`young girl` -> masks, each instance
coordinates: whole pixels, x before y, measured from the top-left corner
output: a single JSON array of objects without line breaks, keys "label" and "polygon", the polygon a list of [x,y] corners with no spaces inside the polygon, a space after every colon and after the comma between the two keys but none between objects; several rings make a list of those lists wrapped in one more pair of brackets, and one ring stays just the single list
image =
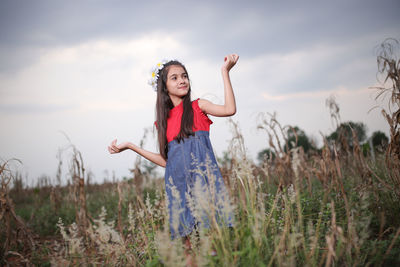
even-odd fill
[{"label": "young girl", "polygon": [[[233,116],[236,111],[235,99],[230,79],[229,72],[238,60],[239,56],[234,53],[225,57],[221,71],[224,85],[224,93],[225,101],[224,105],[218,105],[204,99],[191,100],[191,89],[189,77],[184,65],[177,61],[159,63],[153,72],[150,83],[157,92],[156,113],[156,126],[158,134],[159,153],[154,153],[143,149],[129,142],[117,144],[117,140],[112,141],[108,149],[111,154],[130,149],[156,164],[166,168],[165,175],[165,180],[170,222],[171,239],[177,236],[186,237],[198,226],[209,227],[210,220],[222,221],[232,227],[232,215],[220,210],[226,191],[220,171],[217,164],[209,138],[209,128],[212,122],[207,115],[222,117]],[[205,212],[196,212],[190,203],[204,200],[204,198],[212,198],[216,208],[214,217],[210,218]],[[196,186],[204,189],[204,195],[196,198],[194,190]],[[215,191],[217,196],[210,196],[209,191]]]}]

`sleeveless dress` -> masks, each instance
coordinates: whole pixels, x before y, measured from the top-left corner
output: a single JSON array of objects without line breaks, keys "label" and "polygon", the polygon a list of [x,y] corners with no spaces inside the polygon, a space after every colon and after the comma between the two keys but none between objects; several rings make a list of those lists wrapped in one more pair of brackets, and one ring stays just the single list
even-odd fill
[{"label": "sleeveless dress", "polygon": [[179,142],[174,139],[180,131],[181,119],[183,111],[183,104],[182,102],[177,106],[170,110],[167,126],[168,156],[165,173],[165,180],[171,237],[173,239],[178,236],[188,236],[196,227],[203,227],[208,228],[212,225],[218,225],[233,226],[233,209],[214,154],[209,137],[209,125],[213,123],[199,107],[198,99],[192,102],[193,114],[193,128],[194,136],[190,136]]}]

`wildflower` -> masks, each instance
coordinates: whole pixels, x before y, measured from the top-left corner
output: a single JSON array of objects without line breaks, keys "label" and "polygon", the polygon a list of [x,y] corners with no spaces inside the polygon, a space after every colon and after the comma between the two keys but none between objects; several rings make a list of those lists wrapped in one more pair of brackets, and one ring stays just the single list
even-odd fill
[{"label": "wildflower", "polygon": [[159,77],[159,73],[160,71],[168,61],[168,60],[165,60],[165,59],[160,62],[156,64],[156,65],[151,71],[150,79],[148,80],[148,84],[151,85],[154,91],[157,91],[157,81]]}]

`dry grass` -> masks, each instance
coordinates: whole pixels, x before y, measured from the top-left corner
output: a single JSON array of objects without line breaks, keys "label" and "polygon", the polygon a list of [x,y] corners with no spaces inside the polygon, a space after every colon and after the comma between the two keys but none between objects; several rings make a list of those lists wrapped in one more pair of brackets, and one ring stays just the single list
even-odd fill
[{"label": "dry grass", "polygon": [[[351,152],[351,156],[343,156],[332,146],[326,143],[319,153],[306,155],[299,146],[285,153],[283,148],[275,144],[277,156],[266,160],[262,165],[256,166],[246,155],[244,140],[237,125],[233,122],[234,135],[230,147],[231,162],[228,169],[221,169],[229,183],[225,198],[220,198],[219,206],[225,206],[228,213],[233,211],[235,215],[235,227],[229,228],[218,224],[212,216],[216,201],[204,201],[204,190],[198,185],[192,202],[194,212],[201,219],[205,213],[211,224],[210,229],[200,229],[198,237],[192,235],[194,259],[198,266],[240,266],[250,264],[264,266],[277,265],[281,266],[310,265],[361,265],[400,262],[396,256],[399,251],[399,220],[389,213],[394,210],[400,211],[397,195],[393,194],[389,171],[384,155],[377,155],[376,164],[363,155],[356,146]],[[79,265],[134,266],[150,265],[181,266],[186,265],[184,244],[179,240],[170,241],[167,208],[162,179],[152,184],[148,184],[143,187],[145,194],[139,197],[134,183],[128,181],[96,187],[99,192],[115,196],[115,209],[107,210],[103,208],[98,216],[86,214],[87,224],[84,234],[78,223],[72,223],[65,226],[61,218],[58,224],[58,230],[62,238],[53,239],[46,254],[38,257],[55,265]],[[49,208],[57,212],[57,202],[61,210],[67,202],[87,213],[84,205],[76,206],[74,183],[67,187],[48,190],[49,196],[53,195]],[[11,235],[3,241],[3,251],[7,251],[3,261],[15,261],[18,253],[20,261],[32,262],[31,252],[12,250],[17,244],[5,243],[18,238]],[[96,201],[91,184],[85,190],[77,191],[86,194],[86,202]],[[284,134],[276,120],[271,124],[264,124],[264,128]],[[211,256],[211,250],[216,250],[217,256]],[[55,201],[54,190],[59,190]],[[21,240],[28,241],[28,235]],[[113,212],[109,217],[106,212]]]}]

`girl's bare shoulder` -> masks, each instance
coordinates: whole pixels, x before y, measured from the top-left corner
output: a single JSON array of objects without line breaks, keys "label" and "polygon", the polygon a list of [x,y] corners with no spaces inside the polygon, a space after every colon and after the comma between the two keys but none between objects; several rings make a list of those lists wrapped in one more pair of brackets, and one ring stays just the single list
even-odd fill
[{"label": "girl's bare shoulder", "polygon": [[208,101],[209,100],[199,98],[198,101],[198,105],[200,109],[204,112],[207,108],[208,106],[212,105],[212,102]]}]

